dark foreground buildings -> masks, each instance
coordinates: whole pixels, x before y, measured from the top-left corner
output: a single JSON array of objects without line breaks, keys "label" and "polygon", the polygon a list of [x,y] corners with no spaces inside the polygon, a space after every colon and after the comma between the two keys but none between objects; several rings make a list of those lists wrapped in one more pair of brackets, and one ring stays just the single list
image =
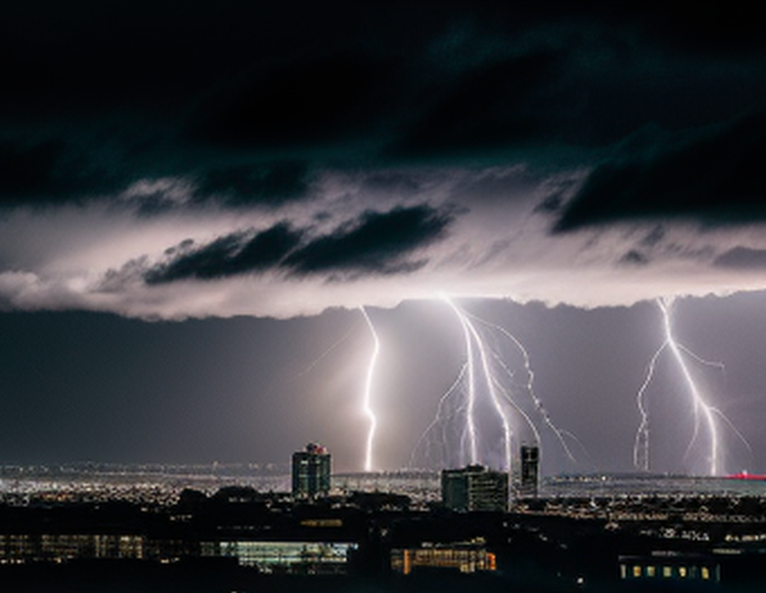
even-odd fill
[{"label": "dark foreground buildings", "polygon": [[[404,496],[378,492],[299,499],[284,493],[261,493],[246,487],[228,487],[211,496],[186,490],[174,504],[70,502],[31,498],[26,504],[0,504],[0,591],[141,591],[145,592],[278,591],[406,591],[556,593],[591,591],[597,593],[680,591],[731,593],[762,591],[766,578],[766,497],[678,497],[650,495],[592,498],[527,498],[507,510],[452,510],[436,503],[412,509]],[[493,483],[488,470],[469,468],[445,474],[449,485],[473,483],[475,493],[493,491],[475,487]]]}]

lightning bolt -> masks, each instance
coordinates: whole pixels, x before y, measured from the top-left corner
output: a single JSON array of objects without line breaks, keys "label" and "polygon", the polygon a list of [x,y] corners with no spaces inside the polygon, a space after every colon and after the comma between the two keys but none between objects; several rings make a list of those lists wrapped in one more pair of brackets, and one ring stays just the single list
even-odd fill
[{"label": "lightning bolt", "polygon": [[469,430],[473,437],[472,462],[476,464],[478,455],[475,449],[475,423],[473,417],[476,396],[474,383],[473,356],[471,345],[474,342],[478,351],[482,374],[486,385],[490,401],[502,425],[505,469],[510,470],[512,466],[512,451],[513,433],[508,412],[503,405],[503,401],[511,405],[530,427],[535,436],[535,440],[539,444],[539,433],[529,417],[517,403],[503,386],[492,367],[492,360],[501,365],[506,371],[509,377],[513,377],[510,371],[497,354],[489,349],[473,321],[486,325],[490,325],[483,321],[467,314],[446,296],[442,294],[442,298],[446,301],[458,318],[464,331],[469,379],[470,383],[469,390],[467,422]]},{"label": "lightning bolt", "polygon": [[489,359],[487,353],[487,349],[481,337],[473,324],[461,310],[460,314],[461,322],[466,323],[478,347],[482,369],[487,386],[491,401],[501,421],[503,432],[503,439],[505,459],[505,468],[510,472],[512,459],[511,448],[511,443],[512,433],[509,419],[507,413],[501,404],[497,391],[497,383],[489,364]]},{"label": "lightning bolt", "polygon": [[638,409],[641,416],[641,421],[637,431],[634,446],[634,466],[638,469],[645,471],[649,471],[649,418],[644,399],[645,392],[652,380],[655,370],[657,360],[668,345],[666,340],[654,354],[651,359],[647,370],[647,374],[637,394],[636,399]]},{"label": "lightning bolt", "polygon": [[710,441],[709,462],[709,474],[714,476],[719,474],[719,439],[718,430],[714,414],[718,411],[709,405],[697,386],[687,365],[682,355],[682,349],[676,341],[673,333],[671,315],[673,299],[659,299],[657,303],[662,312],[666,341],[680,368],[693,402],[695,418],[694,433],[687,449],[687,455],[695,443],[700,427],[700,410],[706,423]]},{"label": "lightning bolt", "polygon": [[471,464],[478,464],[477,438],[474,415],[475,411],[476,393],[474,360],[471,333],[466,319],[462,312],[446,295],[442,295],[443,300],[449,305],[460,321],[463,331],[466,350],[466,362],[467,372],[468,394],[466,417],[466,428],[468,435],[470,451],[470,458]]},{"label": "lightning bolt", "polygon": [[[447,446],[446,422],[461,417],[462,431],[459,441],[461,457],[464,461],[466,444],[469,451],[470,463],[480,463],[484,452],[480,451],[480,433],[477,425],[476,408],[484,397],[501,425],[502,456],[505,469],[511,471],[513,460],[512,450],[515,437],[512,421],[514,414],[530,429],[533,442],[542,450],[540,430],[530,415],[524,408],[531,404],[522,404],[513,387],[515,382],[513,373],[494,343],[495,338],[509,341],[521,354],[526,380],[524,389],[534,410],[544,426],[550,430],[571,462],[577,463],[565,439],[565,435],[582,447],[581,443],[570,433],[561,430],[555,426],[534,388],[534,376],[528,352],[518,338],[500,326],[493,324],[465,311],[446,295],[441,294],[441,298],[446,302],[461,324],[465,347],[465,362],[457,378],[446,392],[440,398],[435,418],[422,434],[410,456],[410,463],[412,468],[418,448],[425,442],[430,446],[428,437],[437,426],[442,426],[442,445]],[[489,337],[493,338],[493,343],[488,342]],[[483,389],[477,389],[480,382]]]},{"label": "lightning bolt", "polygon": [[[448,418],[445,415],[444,409],[454,393],[457,393],[464,379],[468,365],[466,362],[462,367],[458,375],[449,388],[443,394],[440,398],[437,406],[437,410],[434,418],[419,438],[411,453],[408,467],[415,468],[415,455],[423,443],[430,445],[426,439],[435,428],[440,425],[442,426],[442,443],[447,443],[446,430],[443,426]],[[425,456],[426,460],[430,458],[430,446],[428,446]],[[437,465],[444,465],[443,459],[448,456],[444,455],[442,461]],[[462,411],[459,408],[458,412]]]},{"label": "lightning bolt", "polygon": [[330,346],[299,373],[294,378],[298,379],[313,371],[319,364],[349,338],[353,331],[353,326],[340,338]]},{"label": "lightning bolt", "polygon": [[368,418],[370,423],[366,443],[365,463],[364,465],[365,471],[370,472],[373,470],[373,444],[377,420],[371,406],[371,395],[374,372],[380,348],[380,344],[378,336],[374,326],[364,307],[360,305],[360,310],[363,315],[373,337],[374,347],[368,366],[363,399],[363,411]]},{"label": "lightning bolt", "polygon": [[693,433],[683,458],[688,457],[697,442],[701,431],[705,431],[709,441],[707,459],[709,475],[714,476],[721,474],[722,457],[721,436],[718,420],[722,420],[752,453],[751,447],[744,437],[721,411],[708,402],[708,398],[701,390],[695,381],[684,355],[703,365],[723,368],[723,364],[706,361],[677,341],[673,330],[672,317],[674,298],[659,298],[656,303],[662,314],[664,337],[664,341],[651,358],[645,378],[637,394],[636,400],[641,418],[634,445],[634,464],[638,469],[649,471],[649,415],[645,402],[645,393],[653,378],[657,361],[664,351],[670,351],[679,368],[691,400],[694,417]]},{"label": "lightning bolt", "polygon": [[[564,432],[553,423],[542,401],[536,394],[534,387],[534,373],[532,369],[529,355],[526,349],[516,336],[501,326],[489,323],[474,316],[470,316],[476,321],[498,331],[515,345],[522,355],[523,364],[527,378],[526,391],[543,421],[555,436],[567,457],[574,463],[578,462],[563,438]],[[496,355],[497,361],[511,379],[514,375],[500,357]],[[539,433],[527,416],[527,421],[535,434],[539,447],[541,441]],[[513,404],[526,418],[526,416],[517,405]],[[511,396],[507,395],[509,402],[513,403]],[[573,439],[580,444],[578,439]]]}]

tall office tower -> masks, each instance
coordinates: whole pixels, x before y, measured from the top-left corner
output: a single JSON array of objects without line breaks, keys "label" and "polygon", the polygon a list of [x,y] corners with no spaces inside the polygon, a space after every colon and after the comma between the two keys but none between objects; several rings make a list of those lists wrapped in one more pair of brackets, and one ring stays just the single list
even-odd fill
[{"label": "tall office tower", "polygon": [[327,495],[330,489],[331,461],[331,455],[324,446],[310,442],[303,451],[295,452],[292,457],[292,493],[294,497],[314,497],[322,495]]},{"label": "tall office tower", "polygon": [[460,511],[507,511],[508,507],[509,487],[509,477],[508,473],[489,470],[480,465],[470,465],[462,469],[442,470],[441,477],[442,502],[450,509]]},{"label": "tall office tower", "polygon": [[520,486],[519,493],[523,496],[536,496],[538,492],[539,478],[539,447],[535,446],[521,446],[521,467]]}]

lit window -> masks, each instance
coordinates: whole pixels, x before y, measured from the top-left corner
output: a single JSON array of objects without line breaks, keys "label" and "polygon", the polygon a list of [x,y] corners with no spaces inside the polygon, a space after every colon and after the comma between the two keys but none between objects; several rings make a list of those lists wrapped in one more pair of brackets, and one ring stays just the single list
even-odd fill
[{"label": "lit window", "polygon": [[641,577],[642,573],[642,569],[640,565],[635,565],[633,568],[633,575],[636,579],[637,578]]},{"label": "lit window", "polygon": [[708,567],[701,567],[701,578],[704,580],[709,580],[710,578],[710,571]]},{"label": "lit window", "polygon": [[678,573],[680,578],[686,578],[687,574],[687,568],[684,566],[680,566],[678,569]]},{"label": "lit window", "polygon": [[673,576],[672,571],[672,567],[670,566],[665,566],[663,567],[663,571],[662,573],[664,578],[670,578]]},{"label": "lit window", "polygon": [[656,576],[656,567],[652,565],[646,567],[646,576],[652,578]]}]

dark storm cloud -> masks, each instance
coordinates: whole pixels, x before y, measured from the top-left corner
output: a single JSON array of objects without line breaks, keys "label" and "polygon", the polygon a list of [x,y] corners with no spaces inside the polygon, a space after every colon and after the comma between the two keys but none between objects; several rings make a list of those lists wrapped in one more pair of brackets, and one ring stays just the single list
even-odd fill
[{"label": "dark storm cloud", "polygon": [[714,265],[718,267],[735,269],[740,270],[753,270],[761,271],[766,270],[766,250],[760,249],[753,249],[739,246],[726,251],[717,257],[714,261]]},{"label": "dark storm cloud", "polygon": [[657,225],[647,234],[642,238],[641,243],[644,246],[649,248],[653,247],[657,245],[665,238],[666,234],[665,228],[661,225]]},{"label": "dark storm cloud", "polygon": [[[4,6],[0,29],[4,83],[0,103],[16,115],[43,113],[53,118],[65,115],[97,115],[106,111],[138,109],[164,115],[184,107],[187,99],[207,89],[224,75],[237,71],[264,57],[290,52],[305,46],[302,41],[316,36],[316,21],[310,19],[324,8],[288,1],[276,6],[245,6],[238,2],[217,2],[214,8],[205,2],[193,5],[175,3],[112,3],[108,6],[98,2],[75,0],[65,6],[58,2],[36,2]],[[282,26],[290,24],[289,32]]]},{"label": "dark storm cloud", "polygon": [[766,188],[763,170],[763,156],[766,152],[766,113],[762,112],[727,124],[679,134],[661,135],[660,139],[638,139],[625,143],[619,156],[602,163],[591,173],[575,196],[566,206],[555,227],[556,231],[568,231],[586,226],[629,220],[687,219],[709,224],[742,223],[766,219]]},{"label": "dark storm cloud", "polygon": [[145,279],[148,284],[157,284],[186,279],[193,279],[209,280],[262,271],[275,266],[298,244],[301,238],[301,232],[292,230],[287,223],[280,223],[269,229],[251,236],[246,233],[235,233],[221,237],[212,242],[197,249],[187,243],[169,251],[172,258],[169,262],[158,265],[146,272]]},{"label": "dark storm cloud", "polygon": [[305,56],[248,73],[204,102],[193,116],[188,134],[191,139],[220,146],[244,149],[259,148],[297,148],[330,143],[363,133],[378,132],[369,125],[376,122],[374,116],[386,103],[393,64],[371,56],[349,52],[340,52],[325,56]]},{"label": "dark storm cloud", "polygon": [[553,1],[530,3],[523,5],[516,3],[504,10],[503,3],[491,2],[472,3],[481,7],[477,12],[488,18],[499,19],[505,27],[525,29],[536,27],[544,28],[556,23],[574,22],[581,26],[598,24],[609,30],[630,28],[638,30],[644,38],[669,49],[696,53],[703,52],[721,55],[727,55],[766,49],[766,41],[762,33],[762,18],[757,6],[750,2],[740,0],[726,3],[724,10],[719,3],[696,6],[691,10],[670,11],[662,4],[639,1],[625,1],[617,4],[603,1],[583,2]]},{"label": "dark storm cloud", "polygon": [[[0,259],[17,272],[0,277],[0,287],[26,306],[56,305],[59,293],[88,291],[108,269],[117,270],[109,284],[137,292],[121,301],[114,293],[100,305],[136,311],[158,295],[188,300],[177,308],[214,315],[200,293],[236,291],[246,284],[268,284],[275,294],[300,277],[305,291],[329,277],[354,279],[368,275],[411,271],[428,262],[439,262],[439,275],[423,267],[420,282],[453,281],[466,289],[506,294],[526,282],[529,298],[545,298],[515,266],[543,266],[570,271],[580,252],[591,266],[639,263],[639,254],[654,264],[695,252],[703,241],[680,231],[671,219],[730,224],[709,245],[710,255],[740,244],[760,249],[758,241],[738,242],[722,235],[738,225],[766,219],[758,157],[766,146],[766,117],[758,114],[766,104],[766,47],[752,9],[734,3],[724,16],[703,8],[679,17],[651,4],[446,2],[398,5],[379,3],[232,3],[222,0],[213,7],[76,2],[10,6],[0,18],[0,65],[4,74],[0,102],[0,206],[5,224]],[[546,220],[559,232],[640,219],[662,224],[668,234],[645,240],[613,234],[600,243],[584,235],[547,233]],[[137,274],[151,283],[251,275],[247,282],[206,283],[195,301],[191,286],[160,290],[135,280]],[[10,210],[28,204],[76,205],[43,213]],[[164,256],[160,250],[189,236],[197,242]],[[455,225],[445,202],[470,212]],[[335,284],[316,308],[339,303]],[[590,302],[582,288],[577,302]],[[282,230],[267,230],[280,219]]]},{"label": "dark storm cloud", "polygon": [[376,171],[366,176],[363,181],[364,189],[369,192],[394,193],[397,195],[414,195],[421,187],[417,179],[403,171]]},{"label": "dark storm cloud", "polygon": [[631,250],[626,253],[620,259],[620,264],[635,265],[647,265],[649,262],[649,258],[643,253],[639,251],[635,250]]},{"label": "dark storm cloud", "polygon": [[[128,190],[135,179],[129,170],[117,170],[106,162],[99,162],[89,153],[72,147],[62,140],[50,140],[34,143],[0,140],[0,207],[9,208],[25,204],[38,205],[52,205],[112,195]],[[277,205],[306,196],[311,179],[311,171],[307,162],[295,160],[241,162],[237,164],[221,166],[193,168],[181,167],[175,171],[179,176],[175,184],[165,183],[146,191],[133,190],[124,200],[137,206],[141,215],[157,215],[171,209],[212,203],[232,208],[259,205]],[[184,183],[190,195],[181,201],[170,194]],[[148,177],[143,179],[150,184],[159,180]]]},{"label": "dark storm cloud", "polygon": [[367,212],[355,223],[342,226],[329,235],[315,239],[286,258],[285,264],[292,267],[298,275],[332,271],[344,271],[360,273],[388,273],[412,271],[426,262],[406,262],[402,258],[416,249],[427,245],[443,237],[447,227],[452,220],[451,214],[438,211],[426,204],[407,208],[397,208],[387,213]]},{"label": "dark storm cloud", "polygon": [[235,206],[239,205],[266,204],[277,205],[286,201],[304,196],[309,188],[310,174],[307,163],[300,161],[281,161],[273,163],[257,163],[253,165],[241,165],[215,169],[199,173],[197,180],[197,200],[204,201],[215,195],[226,205]]},{"label": "dark storm cloud", "polygon": [[554,71],[559,64],[559,56],[549,51],[536,51],[528,54],[487,63],[459,73],[440,87],[431,89],[430,96],[436,102],[421,115],[419,120],[393,148],[393,152],[408,155],[429,155],[514,146],[537,138],[544,130],[544,104],[555,80]]},{"label": "dark storm cloud", "polygon": [[[765,43],[753,6],[736,3],[723,10],[699,7],[681,15],[643,3],[610,4],[546,2],[528,6],[517,3],[413,3],[405,11],[383,4],[285,2],[270,6],[222,2],[214,6],[150,6],[76,2],[15,5],[5,9],[0,24],[0,61],[4,88],[0,96],[0,137],[10,138],[0,152],[0,195],[12,195],[16,203],[118,193],[139,179],[182,178],[199,182],[191,206],[214,197],[222,205],[277,204],[304,194],[308,170],[337,167],[371,169],[413,161],[448,165],[506,158],[534,146],[536,158],[554,165],[565,147],[576,161],[591,164],[616,142],[653,121],[669,131],[718,123],[766,101],[763,77]],[[153,215],[180,204],[156,196],[146,199],[141,212]]]},{"label": "dark storm cloud", "polygon": [[10,207],[26,203],[38,205],[51,204],[72,199],[77,199],[100,192],[115,189],[115,180],[106,172],[68,148],[64,142],[51,140],[35,143],[7,141],[0,141],[0,206]]},{"label": "dark storm cloud", "polygon": [[146,217],[156,216],[170,211],[184,209],[197,209],[210,205],[233,209],[239,209],[258,206],[276,208],[288,202],[308,198],[314,173],[307,162],[298,160],[252,161],[238,159],[235,164],[192,170],[180,169],[178,177],[143,178],[140,183],[129,185],[129,180],[125,179],[120,189],[125,191],[121,197],[122,201],[135,207],[139,215]]},{"label": "dark storm cloud", "polygon": [[766,40],[763,35],[763,18],[756,5],[750,2],[739,1],[725,4],[725,8],[717,3],[695,6],[693,10],[671,11],[660,5],[653,6],[647,2],[628,3],[621,18],[638,23],[643,34],[648,38],[671,50],[681,50],[690,52],[731,57],[766,50]]},{"label": "dark storm cloud", "polygon": [[[301,276],[331,272],[349,272],[353,274],[386,274],[412,271],[424,265],[424,260],[410,261],[405,258],[417,249],[426,246],[443,237],[452,216],[425,205],[406,208],[399,208],[383,213],[367,211],[358,220],[342,225],[329,234],[313,238],[301,245],[301,241],[309,232],[293,229],[286,223],[280,223],[269,229],[253,235],[247,232],[231,233],[197,249],[189,240],[167,251],[168,261],[155,266],[144,273],[144,278],[148,284],[158,284],[187,279],[210,280],[277,269]],[[128,269],[133,272],[136,266],[131,264]]]},{"label": "dark storm cloud", "polygon": [[56,182],[53,176],[53,171],[57,165],[62,155],[61,146],[50,142],[32,146],[21,146],[6,142],[0,144],[0,196],[6,201],[40,195],[55,190]]}]

